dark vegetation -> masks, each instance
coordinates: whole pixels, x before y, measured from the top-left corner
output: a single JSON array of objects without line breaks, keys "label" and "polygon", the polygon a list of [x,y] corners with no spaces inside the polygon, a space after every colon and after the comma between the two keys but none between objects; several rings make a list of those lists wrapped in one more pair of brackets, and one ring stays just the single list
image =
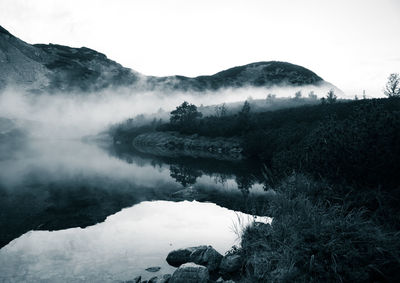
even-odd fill
[{"label": "dark vegetation", "polygon": [[183,134],[195,134],[211,137],[239,137],[243,140],[244,155],[255,163],[265,164],[265,187],[278,192],[270,200],[263,214],[274,217],[272,225],[254,225],[245,229],[242,238],[242,253],[245,259],[244,266],[246,277],[250,282],[319,282],[324,281],[347,282],[400,282],[400,252],[400,170],[400,98],[395,94],[386,99],[366,99],[343,102],[337,101],[335,94],[331,92],[318,104],[265,112],[253,113],[250,104],[246,101],[239,113],[228,115],[219,108],[214,116],[200,117],[194,105],[184,103],[171,113],[171,122],[152,126],[152,130],[167,131],[177,131]]},{"label": "dark vegetation", "polygon": [[245,228],[242,238],[242,254],[245,259],[244,264],[245,276],[248,282],[399,282],[399,253],[400,247],[398,229],[385,223],[384,219],[379,219],[370,216],[371,211],[362,206],[366,198],[374,199],[382,203],[381,209],[391,210],[386,206],[384,197],[379,191],[371,192],[365,192],[368,196],[362,196],[362,192],[349,191],[345,194],[336,186],[323,181],[319,181],[298,173],[288,177],[278,185],[274,187],[277,192],[276,196],[270,201],[265,213],[274,217],[271,225],[256,225]]}]

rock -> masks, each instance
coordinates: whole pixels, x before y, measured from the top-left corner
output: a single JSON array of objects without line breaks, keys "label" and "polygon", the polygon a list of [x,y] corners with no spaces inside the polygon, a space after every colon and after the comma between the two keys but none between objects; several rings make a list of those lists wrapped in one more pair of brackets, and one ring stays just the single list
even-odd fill
[{"label": "rock", "polygon": [[168,283],[171,277],[171,274],[165,274],[165,275],[151,278],[148,282],[151,283]]},{"label": "rock", "polygon": [[176,270],[175,271],[172,276],[168,282],[171,283],[204,283],[208,282],[209,278],[209,273],[207,268],[201,265],[198,265],[192,262],[188,263],[186,263],[182,265]]},{"label": "rock", "polygon": [[219,277],[216,281],[216,283],[224,283],[225,282],[223,278],[221,277]]},{"label": "rock", "polygon": [[172,276],[171,274],[166,274],[162,276],[162,278],[158,279],[160,280],[156,282],[158,283],[168,283],[170,280]]},{"label": "rock", "polygon": [[232,254],[234,255],[227,255],[223,257],[219,266],[221,274],[234,273],[240,270],[240,269],[242,265],[242,260],[241,256],[237,254]]},{"label": "rock", "polygon": [[157,266],[156,266],[154,267],[150,267],[145,269],[146,271],[151,272],[156,272],[160,270],[162,268]]},{"label": "rock", "polygon": [[210,246],[207,246],[206,249],[199,249],[193,252],[190,256],[192,260],[192,262],[194,262],[198,264],[206,266],[210,272],[212,272],[218,269],[223,256]]},{"label": "rock", "polygon": [[184,263],[191,262],[202,265],[207,267],[210,272],[217,270],[219,266],[222,259],[222,255],[215,250],[215,249],[210,246],[200,246],[196,247],[192,247],[184,249],[175,250],[169,253],[166,260],[171,265],[177,267]]},{"label": "rock", "polygon": [[190,257],[191,253],[198,247],[192,247],[190,248],[180,249],[172,251],[168,254],[166,260],[171,266],[178,267],[183,264],[189,262],[190,262]]}]

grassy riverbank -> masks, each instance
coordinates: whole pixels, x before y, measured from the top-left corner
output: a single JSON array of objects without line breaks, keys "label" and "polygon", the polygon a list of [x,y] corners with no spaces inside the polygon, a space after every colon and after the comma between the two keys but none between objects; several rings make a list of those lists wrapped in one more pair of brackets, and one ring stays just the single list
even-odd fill
[{"label": "grassy riverbank", "polygon": [[379,211],[369,211],[363,205],[363,199],[368,198],[358,193],[342,194],[338,188],[323,182],[318,182],[301,174],[293,174],[276,187],[277,194],[271,201],[265,214],[274,217],[272,225],[259,225],[248,227],[243,231],[242,242],[242,252],[244,259],[245,281],[254,282],[399,282],[400,258],[400,236],[398,230],[392,225],[385,223],[385,218],[378,215],[390,213],[391,208],[384,204],[384,195],[377,191],[375,198],[377,202],[382,202]]}]

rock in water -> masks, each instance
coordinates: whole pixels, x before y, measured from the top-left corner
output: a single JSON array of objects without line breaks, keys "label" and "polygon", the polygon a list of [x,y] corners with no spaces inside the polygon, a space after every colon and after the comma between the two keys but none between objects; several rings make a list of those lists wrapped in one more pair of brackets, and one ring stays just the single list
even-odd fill
[{"label": "rock in water", "polygon": [[165,283],[169,282],[170,278],[171,278],[171,274],[164,274],[166,275],[151,278],[149,281],[149,283]]},{"label": "rock in water", "polygon": [[208,282],[209,278],[209,273],[207,268],[203,266],[191,262],[182,265],[174,272],[171,278],[168,282],[171,283],[204,283]]},{"label": "rock in water", "polygon": [[166,260],[171,265],[177,267],[184,263],[191,262],[202,265],[207,267],[210,272],[217,270],[219,266],[222,259],[222,255],[216,251],[212,246],[205,246],[191,247],[183,249],[175,250],[169,253]]},{"label": "rock in water", "polygon": [[183,264],[189,262],[190,262],[190,256],[193,251],[199,247],[189,247],[191,248],[180,249],[172,251],[168,254],[166,260],[171,266],[178,267]]},{"label": "rock in water", "polygon": [[215,249],[210,246],[206,246],[208,247],[202,249],[198,249],[192,252],[190,256],[192,260],[192,262],[194,262],[198,264],[206,266],[210,272],[212,272],[218,269],[221,261],[223,257],[220,253],[218,253]]}]

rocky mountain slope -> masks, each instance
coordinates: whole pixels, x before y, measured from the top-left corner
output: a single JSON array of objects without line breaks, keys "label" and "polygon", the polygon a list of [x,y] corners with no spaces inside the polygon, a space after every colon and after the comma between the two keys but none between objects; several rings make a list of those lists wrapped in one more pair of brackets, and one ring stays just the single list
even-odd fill
[{"label": "rocky mountain slope", "polygon": [[83,92],[98,91],[110,87],[128,87],[141,90],[194,91],[199,91],[215,90],[227,87],[269,87],[279,85],[288,85],[292,86],[329,84],[313,72],[303,67],[288,63],[275,61],[254,63],[225,70],[210,76],[200,76],[192,78],[181,76],[156,77],[152,76],[145,76],[135,71],[125,67],[109,59],[103,54],[85,47],[77,48],[53,44],[29,44],[19,39],[0,26],[0,90],[8,85],[22,87],[34,92],[59,92],[78,91]]}]

